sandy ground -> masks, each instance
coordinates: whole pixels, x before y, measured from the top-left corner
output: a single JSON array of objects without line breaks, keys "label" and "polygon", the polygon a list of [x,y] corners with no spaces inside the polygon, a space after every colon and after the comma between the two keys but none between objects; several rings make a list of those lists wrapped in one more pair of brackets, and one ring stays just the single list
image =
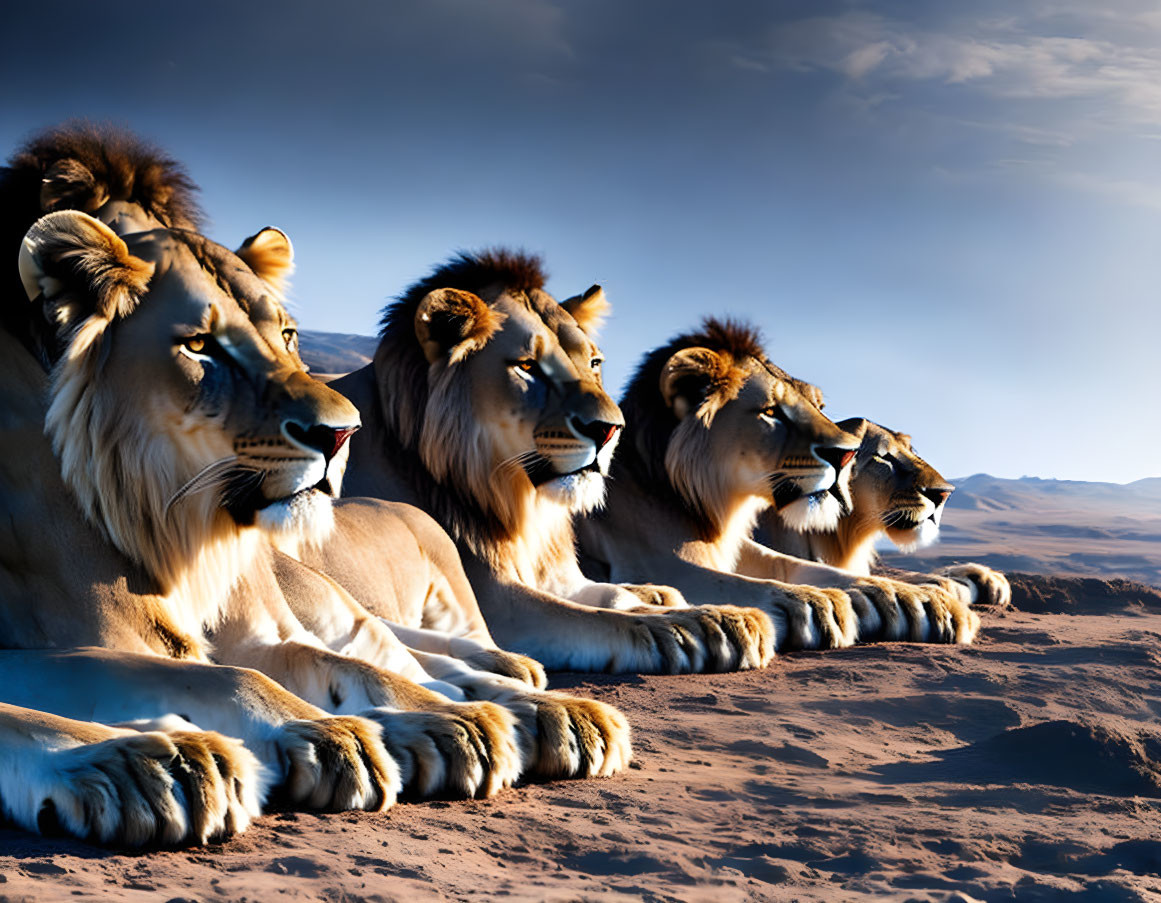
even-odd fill
[{"label": "sandy ground", "polygon": [[1131,583],[1021,578],[1014,580],[1019,611],[986,615],[981,640],[970,649],[891,644],[784,656],[766,671],[732,675],[612,678],[558,674],[553,683],[617,704],[635,725],[635,766],[617,778],[519,787],[491,801],[402,803],[383,815],[272,813],[235,840],[213,847],[132,855],[0,829],[0,899],[237,900],[687,900],[850,899],[862,896],[903,900],[1161,900],[1161,592]]}]

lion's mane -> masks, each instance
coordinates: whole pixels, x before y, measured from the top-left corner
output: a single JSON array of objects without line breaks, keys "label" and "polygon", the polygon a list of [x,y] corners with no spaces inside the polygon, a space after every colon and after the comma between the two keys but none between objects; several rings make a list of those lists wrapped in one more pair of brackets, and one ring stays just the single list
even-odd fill
[{"label": "lion's mane", "polygon": [[[457,363],[436,365],[444,369],[434,376],[415,335],[415,316],[421,302],[430,292],[450,286],[488,298],[500,292],[524,294],[543,289],[547,278],[538,256],[496,248],[478,253],[462,252],[407,289],[398,300],[384,309],[375,367],[388,442],[384,450],[418,493],[421,506],[478,554],[487,558],[497,542],[509,539],[525,500],[511,498],[497,489],[492,473],[473,471],[490,467],[489,445],[481,422],[470,404],[467,382],[450,368],[464,369]],[[535,494],[529,485],[529,498]]]},{"label": "lion's mane", "polygon": [[[202,228],[203,216],[196,200],[197,188],[179,163],[135,135],[114,126],[76,120],[34,134],[0,169],[0,243],[14,254],[29,227],[43,214],[66,208],[91,212],[100,201],[117,200],[134,203],[166,227],[196,231]],[[0,323],[36,355],[46,369],[60,352],[52,326],[31,315],[14,268],[5,289],[7,302],[0,309]],[[70,174],[78,178],[74,184],[66,180]]]}]

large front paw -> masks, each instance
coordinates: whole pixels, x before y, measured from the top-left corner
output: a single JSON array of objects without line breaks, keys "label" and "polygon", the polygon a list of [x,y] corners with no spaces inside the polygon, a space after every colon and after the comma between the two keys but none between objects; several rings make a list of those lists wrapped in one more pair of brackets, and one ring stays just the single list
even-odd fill
[{"label": "large front paw", "polygon": [[228,837],[244,830],[259,812],[263,791],[261,768],[254,756],[237,741],[206,731],[167,733],[156,732],[135,733],[51,754],[47,781],[44,786],[28,786],[28,792],[39,799],[34,827],[45,833],[65,832],[79,837],[122,846],[190,843],[199,844]]},{"label": "large front paw", "polygon": [[629,725],[623,714],[612,706],[594,700],[552,692],[543,692],[525,696],[523,701],[531,704],[533,715],[528,719],[521,719],[523,725],[534,734],[532,742],[533,755],[529,770],[538,777],[550,779],[582,777],[608,776],[624,769],[632,758],[631,737]]},{"label": "large front paw", "polygon": [[447,796],[464,797],[488,797],[516,782],[523,769],[523,759],[519,745],[514,715],[500,706],[489,702],[447,703],[431,711],[404,711],[375,709],[363,714],[380,724],[384,741],[399,763],[404,793],[413,797]]},{"label": "large front paw", "polygon": [[817,649],[839,648],[852,645],[857,639],[859,622],[857,606],[861,599],[843,590],[832,588],[821,588],[804,585],[782,584],[773,590],[769,609],[778,631],[780,649]]},{"label": "large front paw", "polygon": [[951,643],[969,644],[978,632],[979,618],[960,596],[934,584],[912,584],[882,577],[864,577],[857,580],[854,587],[866,597],[878,618],[877,625],[867,618],[867,632],[859,637],[868,640],[878,637],[890,640],[908,640],[912,642]]},{"label": "large front paw", "polygon": [[723,605],[697,607],[647,614],[627,614],[622,616],[631,621],[632,637],[631,664],[615,656],[609,667],[613,672],[634,671],[665,673],[715,672],[761,668],[772,660],[775,650],[775,628],[768,615],[757,609]]},{"label": "large front paw", "polygon": [[544,689],[547,685],[547,677],[543,666],[531,657],[498,649],[487,649],[463,656],[463,661],[474,669],[496,674],[516,680],[534,689]]},{"label": "large front paw", "polygon": [[282,724],[275,738],[285,769],[284,792],[291,804],[329,811],[356,809],[379,811],[393,804],[401,787],[400,768],[382,743],[378,726],[363,718],[352,716],[334,716],[312,720],[296,720]]},{"label": "large front paw", "polygon": [[967,585],[975,595],[971,603],[982,607],[1007,608],[1011,602],[1011,587],[1004,574],[984,565],[973,563],[966,563],[941,569],[940,574]]}]

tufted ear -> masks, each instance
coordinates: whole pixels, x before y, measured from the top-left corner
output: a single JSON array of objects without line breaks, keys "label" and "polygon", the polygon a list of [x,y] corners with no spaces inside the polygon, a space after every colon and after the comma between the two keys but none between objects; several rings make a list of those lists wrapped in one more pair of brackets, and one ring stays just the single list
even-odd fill
[{"label": "tufted ear", "polygon": [[155,266],[132,255],[123,241],[103,223],[81,212],[69,210],[51,213],[38,220],[25,235],[19,254],[19,274],[30,300],[42,299],[47,317],[62,332],[93,315],[110,320],[130,313],[146,289]]},{"label": "tufted ear", "polygon": [[52,164],[42,178],[40,197],[41,211],[48,212],[67,209],[93,212],[108,200],[108,193],[104,185],[99,183],[91,171],[79,161],[72,159],[62,159]]},{"label": "tufted ear", "polygon": [[672,355],[663,368],[660,379],[660,390],[667,406],[671,408],[678,419],[683,419],[692,411],[699,407],[713,388],[725,379],[729,370],[729,363],[713,350],[701,347],[683,349]]},{"label": "tufted ear", "polygon": [[429,364],[448,356],[453,364],[473,351],[483,346],[504,318],[473,293],[452,288],[434,290],[423,298],[416,312],[414,323],[415,333]]},{"label": "tufted ear", "polygon": [[793,384],[800,394],[817,407],[821,412],[825,407],[825,399],[822,390],[816,386],[803,380],[796,379],[792,379]]},{"label": "tufted ear", "polygon": [[289,277],[294,269],[292,244],[284,232],[274,227],[266,227],[254,235],[246,239],[236,251],[236,255],[245,262],[258,277],[269,283],[280,292],[287,289]]},{"label": "tufted ear", "polygon": [[896,432],[895,437],[899,444],[908,451],[912,451],[912,438],[909,434],[897,433]]},{"label": "tufted ear", "polygon": [[601,286],[593,285],[583,293],[565,300],[561,305],[574,319],[583,332],[591,337],[596,335],[601,328],[610,311],[611,307]]}]

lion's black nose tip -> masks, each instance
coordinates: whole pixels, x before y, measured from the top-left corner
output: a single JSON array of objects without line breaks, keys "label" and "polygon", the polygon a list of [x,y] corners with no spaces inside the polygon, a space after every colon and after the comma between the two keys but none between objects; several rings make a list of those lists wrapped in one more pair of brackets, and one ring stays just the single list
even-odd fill
[{"label": "lion's black nose tip", "polygon": [[816,455],[824,461],[832,466],[836,471],[840,471],[852,461],[856,454],[855,450],[831,447],[816,447],[814,451]]},{"label": "lion's black nose tip", "polygon": [[938,507],[946,501],[951,496],[951,490],[938,488],[926,488],[921,490],[922,494],[930,500]]},{"label": "lion's black nose tip", "polygon": [[286,420],[283,425],[284,432],[292,441],[322,454],[328,461],[336,455],[352,434],[358,430],[359,426],[334,427],[318,424],[307,427],[293,420]]},{"label": "lion's black nose tip", "polygon": [[620,425],[598,420],[585,423],[574,417],[571,421],[571,425],[575,432],[590,439],[595,443],[598,450],[608,444],[622,427]]}]

